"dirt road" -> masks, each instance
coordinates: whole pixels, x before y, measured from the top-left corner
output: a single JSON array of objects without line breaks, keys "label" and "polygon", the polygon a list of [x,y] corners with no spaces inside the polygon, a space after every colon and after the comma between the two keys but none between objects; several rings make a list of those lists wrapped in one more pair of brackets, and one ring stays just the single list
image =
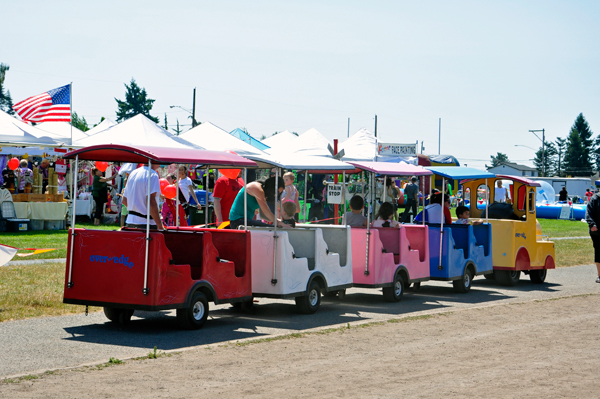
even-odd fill
[{"label": "dirt road", "polygon": [[132,360],[100,370],[68,370],[36,379],[0,385],[0,397],[21,398],[80,398],[84,397],[119,398],[153,397],[166,398],[185,398],[205,396],[227,398],[242,397],[247,398],[358,397],[362,398],[401,397],[560,397],[595,398],[599,396],[600,340],[599,294],[454,311],[450,313],[369,325],[257,342],[243,341],[245,345],[212,345],[158,359]]}]

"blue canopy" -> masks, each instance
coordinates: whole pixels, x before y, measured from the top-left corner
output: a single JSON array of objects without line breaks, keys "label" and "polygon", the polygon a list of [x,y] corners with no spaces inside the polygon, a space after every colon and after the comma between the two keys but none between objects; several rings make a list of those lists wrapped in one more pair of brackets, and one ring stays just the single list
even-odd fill
[{"label": "blue canopy", "polygon": [[483,171],[473,168],[466,167],[448,166],[425,166],[424,168],[429,170],[433,172],[434,174],[442,176],[446,178],[462,180],[465,179],[493,178],[497,176],[494,174],[489,172]]},{"label": "blue canopy", "polygon": [[231,132],[229,133],[233,136],[263,151],[269,148],[271,148],[260,141],[254,138],[239,128],[237,128]]}]

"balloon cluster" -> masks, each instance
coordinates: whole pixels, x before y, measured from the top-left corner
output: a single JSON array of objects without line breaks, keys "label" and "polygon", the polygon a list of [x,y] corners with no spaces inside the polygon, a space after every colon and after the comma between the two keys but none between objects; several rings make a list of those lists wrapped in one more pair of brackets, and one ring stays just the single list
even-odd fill
[{"label": "balloon cluster", "polygon": [[167,179],[161,178],[159,181],[161,192],[164,197],[171,200],[175,199],[177,191],[177,189],[175,185],[169,183]]}]

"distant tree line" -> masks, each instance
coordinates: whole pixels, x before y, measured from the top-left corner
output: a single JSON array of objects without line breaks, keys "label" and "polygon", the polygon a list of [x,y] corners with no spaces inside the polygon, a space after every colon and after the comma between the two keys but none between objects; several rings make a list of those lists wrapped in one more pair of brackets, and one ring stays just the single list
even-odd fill
[{"label": "distant tree line", "polygon": [[[592,131],[587,121],[582,113],[579,113],[566,138],[559,137],[554,141],[545,141],[543,148],[541,145],[536,153],[533,162],[539,176],[557,176],[561,177],[576,176],[590,176],[594,174],[596,170],[600,170],[600,135],[594,139]],[[509,161],[508,156],[502,153],[498,153],[491,156],[492,164],[488,168],[494,167]]]}]

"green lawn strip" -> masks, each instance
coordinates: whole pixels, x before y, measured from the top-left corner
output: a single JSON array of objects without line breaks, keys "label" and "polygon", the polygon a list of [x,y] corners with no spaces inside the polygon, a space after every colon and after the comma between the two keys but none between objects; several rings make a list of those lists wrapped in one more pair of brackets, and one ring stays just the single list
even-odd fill
[{"label": "green lawn strip", "polygon": [[551,238],[555,237],[579,237],[588,236],[588,224],[580,221],[545,219],[538,219],[542,229],[542,234]]},{"label": "green lawn strip", "polygon": [[[0,267],[0,322],[10,320],[24,319],[33,317],[62,315],[66,314],[83,312],[85,308],[81,306],[62,304],[65,274],[65,263],[51,263],[51,264],[8,266]],[[90,311],[98,311],[97,307]]]},{"label": "green lawn strip", "polygon": [[[24,257],[15,256],[12,260],[27,260],[48,259],[65,258],[67,253],[67,248],[68,230],[42,230],[40,231],[32,231],[17,233],[1,233],[0,238],[0,244],[7,245],[18,248],[27,248],[46,249],[53,248],[57,250]],[[119,225],[107,225],[95,226],[91,223],[78,223],[75,227],[80,228],[110,230],[115,230],[119,228]],[[19,250],[17,254],[24,254],[33,252],[26,250]]]}]

